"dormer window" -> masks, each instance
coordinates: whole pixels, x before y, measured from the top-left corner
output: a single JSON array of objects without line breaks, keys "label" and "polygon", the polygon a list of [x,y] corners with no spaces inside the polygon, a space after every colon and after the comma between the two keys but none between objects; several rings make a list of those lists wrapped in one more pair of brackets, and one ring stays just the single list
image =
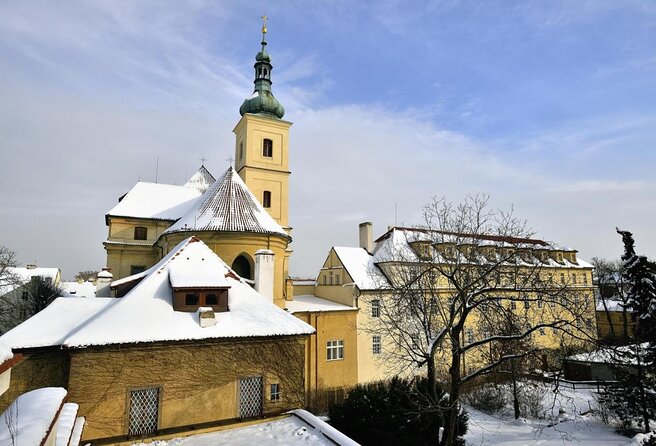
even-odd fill
[{"label": "dormer window", "polygon": [[196,312],[199,307],[211,307],[215,313],[229,311],[228,302],[228,288],[173,288],[173,306],[175,311],[190,312]]},{"label": "dormer window", "polygon": [[146,227],[135,227],[134,230],[134,239],[137,240],[147,240],[147,233],[148,231]]},{"label": "dormer window", "polygon": [[263,140],[263,156],[265,157],[269,157],[269,158],[273,156],[273,141],[270,139],[266,138],[264,139]]}]

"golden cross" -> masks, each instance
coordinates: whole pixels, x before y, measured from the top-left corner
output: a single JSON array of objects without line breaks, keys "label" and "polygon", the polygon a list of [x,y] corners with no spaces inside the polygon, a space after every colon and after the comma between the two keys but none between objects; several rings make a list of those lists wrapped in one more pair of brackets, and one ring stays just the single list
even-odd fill
[{"label": "golden cross", "polygon": [[265,15],[261,16],[261,18],[263,19],[262,33],[265,34],[267,33],[266,23],[269,18]]}]

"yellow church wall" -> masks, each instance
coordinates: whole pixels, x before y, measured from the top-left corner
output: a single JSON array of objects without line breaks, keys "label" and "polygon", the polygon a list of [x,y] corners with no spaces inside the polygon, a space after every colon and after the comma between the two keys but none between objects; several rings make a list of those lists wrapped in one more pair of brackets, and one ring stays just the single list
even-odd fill
[{"label": "yellow church wall", "polygon": [[[158,430],[222,421],[238,421],[239,411],[238,407],[239,379],[255,376],[263,376],[263,415],[272,415],[303,406],[304,397],[303,341],[298,338],[256,341],[200,343],[185,345],[167,345],[94,349],[86,349],[72,352],[69,383],[69,400],[79,404],[78,414],[87,418],[82,441],[123,436],[128,434],[129,399],[130,391],[141,388],[156,387],[160,388],[160,397]],[[269,385],[275,383],[280,385],[280,401],[270,401]]]},{"label": "yellow church wall", "polygon": [[600,339],[613,338],[621,338],[624,332],[625,318],[626,316],[626,334],[628,338],[633,338],[635,329],[637,325],[635,321],[632,318],[632,313],[627,310],[626,315],[621,311],[608,311],[600,310],[596,312],[596,319],[598,331],[598,335]]},{"label": "yellow church wall", "polygon": [[[306,390],[310,391],[331,388],[348,388],[358,383],[358,361],[356,320],[357,310],[347,311],[319,312],[311,312],[295,313],[294,315],[315,328],[316,332],[307,339],[305,352]],[[343,340],[343,359],[327,360],[327,342]]]},{"label": "yellow church wall", "polygon": [[105,249],[107,253],[107,259],[106,264],[111,270],[114,280],[126,277],[132,274],[131,270],[133,266],[143,267],[147,269],[157,263],[160,259],[159,249],[151,246],[141,246],[105,243]]},{"label": "yellow church wall", "polygon": [[[146,219],[142,219],[119,217],[108,217],[108,240],[113,241],[124,242],[148,243],[153,244],[159,237],[172,223],[172,221],[166,220]],[[135,240],[134,227],[143,227],[147,228],[147,238],[144,240]]]},{"label": "yellow church wall", "polygon": [[[265,234],[238,232],[225,232],[203,231],[192,233],[200,239],[230,266],[238,256],[245,254],[250,257],[251,267],[251,273],[254,274],[255,266],[255,252],[261,249],[271,249],[274,253],[274,303],[282,308],[287,294],[286,284],[288,275],[288,262],[286,258],[288,254],[286,250],[288,243],[286,238]],[[164,256],[179,243],[193,234],[186,232],[165,234],[158,243],[162,248]]]},{"label": "yellow church wall", "polygon": [[[267,210],[274,219],[285,229],[289,229],[288,214],[289,210],[288,195],[288,181],[290,173],[288,159],[289,129],[292,124],[290,122],[249,114],[244,114],[233,131],[236,137],[235,156],[235,166],[236,170],[245,183],[258,200],[262,203],[264,191],[271,191],[271,205]],[[272,140],[272,157],[263,156],[263,142],[265,138]]]}]

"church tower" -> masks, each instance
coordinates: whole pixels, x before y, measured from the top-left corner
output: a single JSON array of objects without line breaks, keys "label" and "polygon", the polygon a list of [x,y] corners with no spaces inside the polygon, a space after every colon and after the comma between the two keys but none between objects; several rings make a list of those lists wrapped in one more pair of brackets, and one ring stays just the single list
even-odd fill
[{"label": "church tower", "polygon": [[244,101],[240,108],[241,119],[233,130],[236,136],[235,157],[235,169],[249,189],[278,224],[288,232],[290,231],[288,220],[288,182],[289,176],[288,151],[289,129],[292,123],[283,120],[284,109],[274,96],[271,89],[271,74],[272,68],[271,59],[266,49],[266,17],[263,18],[261,50],[256,54],[254,89],[253,95]]}]

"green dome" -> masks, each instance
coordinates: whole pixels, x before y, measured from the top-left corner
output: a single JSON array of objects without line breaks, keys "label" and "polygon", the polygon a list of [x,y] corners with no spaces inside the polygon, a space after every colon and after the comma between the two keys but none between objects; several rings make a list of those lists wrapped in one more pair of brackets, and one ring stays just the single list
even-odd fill
[{"label": "green dome", "polygon": [[269,55],[263,47],[262,51],[258,52],[256,56],[256,61],[261,62],[270,62],[270,60],[271,60]]},{"label": "green dome", "polygon": [[285,112],[284,108],[273,95],[269,90],[258,90],[256,89],[252,97],[245,100],[241,106],[239,111],[242,116],[246,113],[267,115],[282,119]]}]

